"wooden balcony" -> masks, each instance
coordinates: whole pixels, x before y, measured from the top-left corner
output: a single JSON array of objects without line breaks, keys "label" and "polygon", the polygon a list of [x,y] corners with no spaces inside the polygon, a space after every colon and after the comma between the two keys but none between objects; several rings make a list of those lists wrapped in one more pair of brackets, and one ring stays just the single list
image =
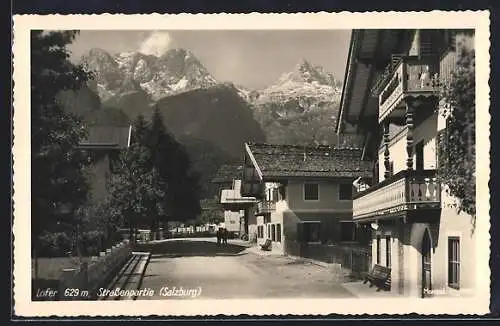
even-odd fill
[{"label": "wooden balcony", "polygon": [[236,211],[243,210],[252,206],[256,203],[256,197],[242,197],[241,192],[241,187],[242,183],[241,180],[235,180],[234,184],[232,189],[225,189],[221,191],[220,203],[226,211],[227,210]]},{"label": "wooden balcony", "polygon": [[274,201],[259,201],[257,205],[257,208],[256,215],[258,215],[262,216],[266,214],[270,214],[272,212],[276,210],[276,202]]},{"label": "wooden balcony", "polygon": [[437,88],[435,76],[437,72],[437,67],[432,62],[426,61],[413,57],[403,57],[394,68],[389,76],[385,81],[383,88],[378,97],[379,101],[379,123],[388,118],[401,118],[405,116],[406,108],[405,98],[409,97],[420,98],[427,98],[437,96]]},{"label": "wooden balcony", "polygon": [[436,170],[415,171],[411,170],[404,170],[354,196],[353,203],[353,220],[368,220],[381,219],[397,215],[404,215],[408,212],[429,209],[436,210],[441,208],[441,188],[436,176]]}]

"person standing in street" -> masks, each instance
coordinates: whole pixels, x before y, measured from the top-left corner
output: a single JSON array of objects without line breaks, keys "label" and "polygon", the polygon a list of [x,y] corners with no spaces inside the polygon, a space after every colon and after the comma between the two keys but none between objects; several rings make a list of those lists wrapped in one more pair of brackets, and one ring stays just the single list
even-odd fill
[{"label": "person standing in street", "polygon": [[224,245],[227,245],[228,232],[226,228],[224,228],[223,231],[223,241]]}]

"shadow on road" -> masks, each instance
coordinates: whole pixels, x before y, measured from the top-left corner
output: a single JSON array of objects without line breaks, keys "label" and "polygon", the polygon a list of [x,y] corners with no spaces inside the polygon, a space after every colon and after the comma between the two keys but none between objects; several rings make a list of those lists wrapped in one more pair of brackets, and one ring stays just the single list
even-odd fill
[{"label": "shadow on road", "polygon": [[220,256],[237,255],[242,254],[247,247],[235,244],[218,244],[214,242],[208,241],[173,240],[175,241],[158,242],[154,243],[147,243],[137,244],[136,249],[138,251],[150,252],[154,256],[159,257],[163,256],[168,257],[203,256]]}]

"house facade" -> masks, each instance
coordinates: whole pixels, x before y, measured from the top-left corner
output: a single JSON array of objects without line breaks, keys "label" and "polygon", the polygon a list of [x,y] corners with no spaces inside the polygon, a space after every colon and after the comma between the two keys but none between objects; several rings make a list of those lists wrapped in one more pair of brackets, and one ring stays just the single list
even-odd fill
[{"label": "house facade", "polygon": [[309,146],[254,144],[246,143],[245,148],[245,170],[243,179],[242,194],[246,196],[252,196],[258,199],[255,212],[256,218],[257,243],[262,244],[271,239],[271,251],[283,254],[300,254],[300,247],[304,245],[326,244],[357,241],[356,235],[358,231],[352,220],[352,206],[353,180],[360,176],[371,177],[371,164],[360,160],[361,150],[350,148],[335,148],[327,146]]},{"label": "house facade", "polygon": [[[242,166],[237,165],[223,164],[218,170],[211,182],[215,187],[216,194],[215,199],[218,204],[221,204],[222,192],[224,189],[231,190],[234,188],[235,183],[242,171]],[[227,210],[221,205],[221,215],[223,222],[219,225],[223,225],[233,236],[238,237],[244,233],[244,216],[245,214],[244,209],[235,211]]]},{"label": "house facade", "polygon": [[113,171],[113,160],[117,158],[121,150],[128,148],[130,146],[132,126],[89,125],[87,138],[79,143],[79,148],[88,152],[90,157],[91,163],[86,172],[88,176],[90,185],[90,200],[96,203],[101,201],[107,196],[107,182],[110,175]]},{"label": "house facade", "polygon": [[366,181],[368,188],[356,194],[353,200],[353,221],[360,225],[368,225],[372,231],[372,263],[389,267],[391,271],[391,292],[410,297],[424,297],[473,294],[475,286],[475,264],[476,240],[471,216],[455,209],[452,204],[456,200],[447,194],[446,186],[439,182],[437,172],[440,157],[444,152],[440,150],[447,119],[440,114],[440,101],[438,85],[449,82],[457,62],[459,44],[473,49],[474,37],[472,30],[353,30],[351,40],[342,99],[337,124],[337,132],[340,138],[353,139],[364,145],[361,160],[374,162],[373,179]]},{"label": "house facade", "polygon": [[256,198],[250,196],[246,197],[241,195],[241,188],[242,182],[241,178],[243,174],[243,166],[233,165],[222,165],[211,183],[218,185],[218,192],[217,201],[222,207],[224,221],[222,225],[230,232],[232,236],[245,238],[251,241],[256,241],[256,221],[255,210]]}]

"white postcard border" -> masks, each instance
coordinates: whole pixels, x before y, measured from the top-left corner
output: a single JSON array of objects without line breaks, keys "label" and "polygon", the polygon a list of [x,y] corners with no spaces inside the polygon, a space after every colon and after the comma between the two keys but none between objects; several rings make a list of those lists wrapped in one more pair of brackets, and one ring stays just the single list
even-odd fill
[{"label": "white postcard border", "polygon": [[[404,314],[408,313],[433,314],[483,314],[489,312],[490,282],[489,254],[490,250],[489,191],[490,106],[488,77],[490,73],[490,27],[488,11],[470,11],[454,12],[433,11],[429,12],[310,13],[290,14],[195,14],[163,15],[159,14],[141,15],[14,15],[13,47],[14,63],[13,77],[14,81],[14,138],[13,142],[14,170],[14,221],[13,225],[14,243],[14,311],[17,316],[35,317],[52,316],[146,316],[150,315],[169,316],[228,315],[279,315],[283,314],[304,315],[349,314]],[[483,150],[476,150],[477,174],[477,217],[476,221],[477,243],[477,290],[474,297],[445,299],[435,298],[429,300],[415,299],[296,299],[216,300],[198,299],[194,300],[89,302],[31,302],[31,262],[30,247],[31,185],[30,126],[30,30],[35,29],[151,30],[248,29],[354,29],[358,28],[474,28],[476,44],[476,124],[476,142]]]}]

